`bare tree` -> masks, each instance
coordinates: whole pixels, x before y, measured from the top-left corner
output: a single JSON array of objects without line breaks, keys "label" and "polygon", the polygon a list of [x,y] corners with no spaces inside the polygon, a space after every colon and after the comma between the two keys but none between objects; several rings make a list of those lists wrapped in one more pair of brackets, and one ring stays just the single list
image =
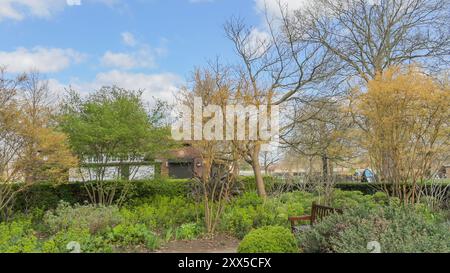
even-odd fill
[{"label": "bare tree", "polygon": [[[324,80],[329,78],[336,73],[337,68],[332,60],[334,57],[328,49],[317,43],[312,43],[304,38],[304,34],[297,24],[291,21],[297,19],[288,15],[287,6],[280,5],[280,17],[270,17],[266,9],[266,20],[267,30],[262,34],[256,29],[245,25],[241,19],[231,19],[225,26],[225,30],[228,37],[233,43],[241,64],[238,69],[240,84],[238,92],[242,92],[244,99],[235,103],[259,105],[265,104],[270,105],[280,105],[290,101],[293,97],[303,94],[320,92],[316,87]],[[244,143],[238,142],[236,146],[248,163],[253,167],[259,195],[265,197],[266,193],[262,176],[260,162],[261,142],[255,141],[249,141]]]},{"label": "bare tree", "polygon": [[[204,204],[205,224],[208,233],[214,233],[226,204],[229,201],[230,191],[236,179],[235,174],[238,167],[239,156],[230,141],[214,139],[206,140],[190,140],[191,145],[197,149],[201,156],[201,162],[194,163],[201,165],[201,173],[195,173],[194,180],[199,189],[198,200]],[[220,107],[222,112],[224,112],[231,93],[230,81],[228,77],[228,69],[217,63],[206,69],[198,69],[194,73],[192,86],[183,88],[179,95],[179,101],[190,109],[194,110],[195,98],[202,98],[203,106],[212,105],[216,105]],[[202,126],[216,116],[206,117],[202,115]]]},{"label": "bare tree", "polygon": [[420,62],[430,68],[442,68],[442,63],[448,65],[450,50],[450,31],[448,24],[450,17],[450,5],[448,0],[326,0],[316,0],[313,5],[295,12],[296,21],[292,21],[297,25],[298,32],[303,34],[313,43],[319,44],[325,47],[340,60],[342,67],[341,74],[348,77],[356,76],[366,81],[374,78],[378,72],[382,72],[390,66],[408,64],[414,61]]},{"label": "bare tree", "polygon": [[284,141],[287,146],[293,152],[308,157],[319,158],[322,162],[322,174],[325,182],[329,179],[332,173],[332,164],[342,164],[348,161],[354,157],[356,149],[355,144],[350,137],[356,137],[351,133],[354,128],[352,119],[349,113],[340,101],[324,99],[319,98],[312,103],[301,108],[301,111],[296,111],[292,116],[290,132]]},{"label": "bare tree", "polygon": [[20,156],[21,151],[25,144],[25,140],[20,133],[20,117],[20,113],[17,109],[17,94],[20,87],[27,78],[23,75],[22,75],[14,79],[7,79],[5,68],[0,68],[0,210],[2,211],[10,205],[16,194],[25,188],[15,183],[21,176],[20,166],[17,162]]},{"label": "bare tree", "polygon": [[[314,161],[320,161],[321,165],[321,172],[322,176],[317,178],[315,182],[320,182],[318,189],[323,189],[325,200],[328,203],[331,199],[335,177],[333,173],[335,165],[346,166],[356,155],[356,142],[352,138],[357,136],[351,133],[354,128],[353,122],[351,116],[345,108],[341,101],[317,98],[316,101],[302,107],[292,115],[291,126],[288,131],[283,137],[283,142],[292,154],[296,154],[297,156],[309,158],[311,163]],[[311,173],[309,177],[313,177]]]},{"label": "bare tree", "polygon": [[282,159],[282,155],[281,151],[277,150],[272,150],[274,151],[263,151],[261,156],[262,166],[263,166],[265,175],[269,175],[270,173],[270,168],[277,164]]},{"label": "bare tree", "polygon": [[[450,52],[450,29],[448,25],[450,18],[450,0],[353,0],[317,0],[305,8],[295,11],[292,29],[310,42],[325,47],[336,59],[340,68],[336,76],[346,83],[362,85],[375,78],[378,73],[383,73],[390,67],[418,62],[428,73],[437,72],[448,68]],[[387,176],[390,169],[395,168],[387,160],[383,159],[384,165],[380,176]],[[355,122],[362,130],[366,129],[365,120],[354,117]],[[389,151],[385,151],[386,157],[388,157]]]}]

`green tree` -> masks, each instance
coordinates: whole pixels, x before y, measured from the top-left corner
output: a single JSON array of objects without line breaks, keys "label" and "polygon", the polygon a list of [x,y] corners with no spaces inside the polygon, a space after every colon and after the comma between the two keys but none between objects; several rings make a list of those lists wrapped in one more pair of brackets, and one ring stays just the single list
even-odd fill
[{"label": "green tree", "polygon": [[152,158],[157,154],[167,149],[169,141],[169,129],[165,126],[157,126],[159,121],[155,119],[154,111],[148,111],[142,102],[142,92],[113,87],[104,87],[84,99],[75,91],[69,91],[68,95],[63,104],[63,111],[60,122],[62,130],[68,135],[71,146],[82,162],[90,158],[95,162],[100,163],[89,169],[89,178],[82,177],[85,181],[90,179],[91,183],[84,184],[92,202],[103,204],[112,204],[115,200],[122,201],[130,187],[128,182],[117,197],[118,181],[110,182],[105,182],[105,176],[108,164],[117,160],[121,163],[130,160],[138,160],[142,158]]}]

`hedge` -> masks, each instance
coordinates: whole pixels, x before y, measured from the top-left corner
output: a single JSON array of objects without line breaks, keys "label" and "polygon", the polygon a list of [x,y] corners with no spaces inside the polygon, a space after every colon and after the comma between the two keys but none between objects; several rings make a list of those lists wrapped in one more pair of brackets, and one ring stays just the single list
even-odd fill
[{"label": "hedge", "polygon": [[[359,191],[367,195],[372,195],[379,191],[383,191],[384,188],[389,190],[392,188],[392,184],[388,183],[378,183],[374,184],[358,182],[338,182],[340,183],[335,183],[334,187],[346,191]],[[244,191],[256,191],[256,186],[254,177],[241,177],[240,182],[241,186]],[[282,180],[278,179],[274,177],[266,176],[264,180],[266,187],[266,191],[270,192],[275,189],[277,184],[286,183]],[[446,180],[448,181],[443,181],[439,184],[432,185],[436,188],[441,187],[444,189],[447,187],[447,194],[450,195],[450,181]],[[305,185],[299,182],[293,182],[291,189],[306,188]],[[424,185],[431,188],[431,183],[427,182]],[[294,186],[298,184],[298,187]]]},{"label": "hedge", "polygon": [[[74,183],[60,184],[56,185],[49,182],[42,182],[31,186],[17,195],[14,204],[13,210],[18,211],[27,211],[36,208],[45,210],[57,208],[59,202],[62,201],[72,204],[89,202],[89,198],[83,183]],[[132,183],[129,193],[129,199],[135,199],[145,198],[157,195],[174,196],[185,196],[189,193],[190,185],[189,180],[179,180],[157,178],[159,179],[136,181],[118,181],[118,192],[122,190],[125,183]]]},{"label": "hedge", "polygon": [[238,249],[238,253],[299,253],[296,240],[294,236],[288,228],[279,226],[266,226],[261,228],[253,230],[243,238],[239,245]]},{"label": "hedge", "polygon": [[[27,211],[34,208],[44,209],[44,210],[56,208],[60,201],[64,201],[70,204],[89,202],[89,198],[82,183],[72,183],[56,185],[46,182],[42,182],[29,187],[26,191],[20,192],[16,197],[13,210],[18,211]],[[191,193],[193,188],[190,180],[157,178],[152,180],[134,181],[120,181],[118,190],[120,191],[125,183],[133,183],[129,195],[129,199],[137,199],[146,198],[157,195],[174,196],[187,196]],[[367,195],[371,195],[381,190],[385,185],[388,189],[392,186],[389,184],[374,184],[349,182],[347,183],[336,183],[335,188],[347,191],[359,191]],[[238,184],[239,192],[256,191],[256,187],[254,177],[241,177]],[[278,183],[284,183],[272,177],[264,177],[267,192],[271,192]],[[450,199],[450,187],[447,187],[447,193]],[[442,187],[446,187],[448,183],[442,183]],[[293,190],[298,187],[292,187]]]}]

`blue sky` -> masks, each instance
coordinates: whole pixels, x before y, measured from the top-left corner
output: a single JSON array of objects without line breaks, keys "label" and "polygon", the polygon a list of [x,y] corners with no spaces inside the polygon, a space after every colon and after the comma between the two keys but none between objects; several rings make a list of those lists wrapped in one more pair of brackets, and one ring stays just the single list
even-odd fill
[{"label": "blue sky", "polygon": [[40,70],[49,80],[51,88],[59,91],[69,84],[83,92],[88,92],[102,85],[115,84],[128,88],[146,88],[145,96],[149,98],[153,96],[167,98],[188,78],[194,67],[204,65],[207,60],[219,56],[224,60],[231,63],[236,60],[232,45],[224,36],[223,23],[232,16],[240,16],[245,18],[247,23],[258,28],[262,25],[262,15],[260,10],[263,0],[81,0],[81,5],[67,5],[71,0],[0,0],[0,34],[3,38],[0,47],[0,65],[6,65],[10,72],[17,73],[34,68]]}]

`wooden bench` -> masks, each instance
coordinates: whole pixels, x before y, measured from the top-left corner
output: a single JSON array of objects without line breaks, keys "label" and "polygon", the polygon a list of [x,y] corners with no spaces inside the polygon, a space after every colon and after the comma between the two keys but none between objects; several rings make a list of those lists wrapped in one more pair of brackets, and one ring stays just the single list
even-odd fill
[{"label": "wooden bench", "polygon": [[291,229],[293,233],[295,233],[298,221],[310,221],[310,226],[312,226],[319,220],[321,220],[325,217],[331,214],[336,213],[341,214],[344,212],[340,209],[325,206],[319,205],[314,202],[312,204],[311,215],[297,216],[293,216],[288,218],[291,224]]}]

